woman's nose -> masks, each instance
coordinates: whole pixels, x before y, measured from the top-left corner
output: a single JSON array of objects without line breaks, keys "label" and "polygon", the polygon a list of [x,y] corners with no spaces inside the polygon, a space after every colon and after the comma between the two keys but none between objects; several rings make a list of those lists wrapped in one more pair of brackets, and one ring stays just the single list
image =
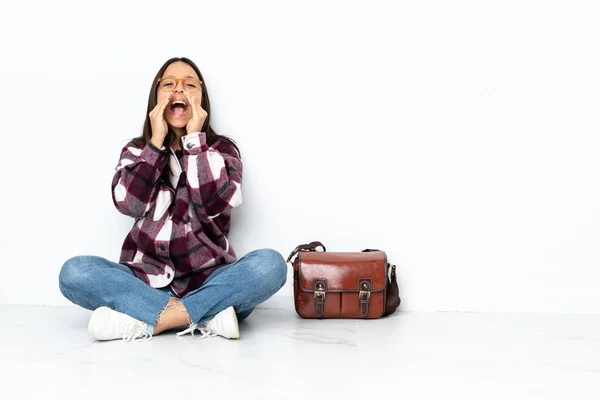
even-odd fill
[{"label": "woman's nose", "polygon": [[178,80],[177,83],[176,87],[174,91],[178,91],[183,92],[184,90],[184,81],[182,80]]}]

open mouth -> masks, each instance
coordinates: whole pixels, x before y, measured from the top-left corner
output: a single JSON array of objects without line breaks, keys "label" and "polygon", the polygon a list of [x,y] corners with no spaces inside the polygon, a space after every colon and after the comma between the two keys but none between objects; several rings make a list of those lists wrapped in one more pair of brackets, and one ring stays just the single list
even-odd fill
[{"label": "open mouth", "polygon": [[188,108],[188,104],[182,101],[178,100],[174,101],[170,104],[170,111],[177,116],[186,114]]}]

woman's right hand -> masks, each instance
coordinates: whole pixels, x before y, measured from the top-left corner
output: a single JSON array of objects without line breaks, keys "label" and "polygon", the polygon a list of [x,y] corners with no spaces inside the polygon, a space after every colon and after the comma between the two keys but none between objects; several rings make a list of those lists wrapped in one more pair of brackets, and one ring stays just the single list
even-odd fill
[{"label": "woman's right hand", "polygon": [[168,132],[168,128],[166,120],[164,118],[164,114],[166,106],[167,106],[172,95],[171,91],[161,102],[157,104],[154,108],[149,114],[151,124],[152,136],[151,140],[155,145],[156,147],[161,148],[164,142],[164,140]]}]

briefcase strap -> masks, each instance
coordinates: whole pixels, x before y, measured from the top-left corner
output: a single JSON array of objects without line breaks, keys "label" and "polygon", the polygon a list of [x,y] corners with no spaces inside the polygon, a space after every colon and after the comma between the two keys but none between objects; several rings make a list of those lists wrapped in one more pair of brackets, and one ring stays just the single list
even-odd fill
[{"label": "briefcase strap", "polygon": [[315,279],[313,283],[314,294],[315,304],[315,312],[318,318],[323,315],[327,289],[327,279]]},{"label": "briefcase strap", "polygon": [[368,312],[371,293],[372,282],[370,278],[359,279],[359,292],[360,312],[362,317],[367,316]]}]

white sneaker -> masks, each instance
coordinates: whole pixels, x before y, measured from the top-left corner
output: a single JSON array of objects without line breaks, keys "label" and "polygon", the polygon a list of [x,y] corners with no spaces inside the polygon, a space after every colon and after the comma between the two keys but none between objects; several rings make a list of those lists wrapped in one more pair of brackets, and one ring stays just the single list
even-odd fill
[{"label": "white sneaker", "polygon": [[[195,323],[190,324],[189,328],[176,334],[180,336],[190,332],[195,339],[199,339],[207,337],[217,336],[218,335],[230,339],[236,339],[240,337],[237,316],[233,307],[231,306],[216,314],[214,318],[209,321],[199,325]],[[202,334],[196,338],[194,334],[194,330],[199,330]]]},{"label": "white sneaker", "polygon": [[147,330],[147,324],[125,314],[103,306],[98,308],[93,312],[88,325],[88,331],[91,336],[97,340],[107,340],[122,339],[125,341],[133,341],[148,340],[152,337]]}]

